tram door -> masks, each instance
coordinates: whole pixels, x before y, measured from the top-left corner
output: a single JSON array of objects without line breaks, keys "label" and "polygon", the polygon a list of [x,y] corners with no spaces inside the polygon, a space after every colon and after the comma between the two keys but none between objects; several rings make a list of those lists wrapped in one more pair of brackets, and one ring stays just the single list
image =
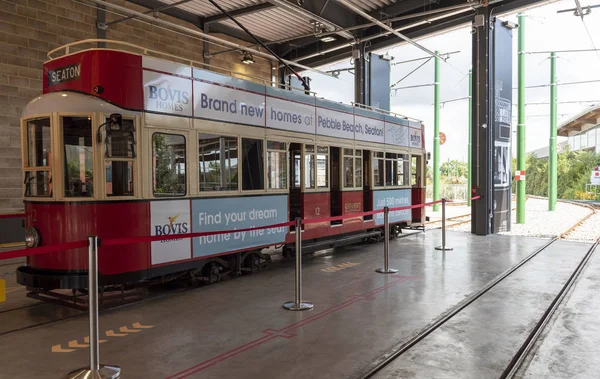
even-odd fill
[{"label": "tram door", "polygon": [[[290,221],[294,221],[298,217],[302,217],[303,213],[302,188],[302,174],[301,170],[302,156],[302,145],[299,143],[290,143],[289,148],[289,184],[290,182],[289,191],[289,211]],[[295,230],[295,226],[290,226],[291,231]]]},{"label": "tram door", "polygon": [[[342,196],[340,178],[340,148],[331,146],[330,150],[330,213],[331,217],[340,216],[342,215]],[[342,224],[342,220],[331,221],[331,225]]]},{"label": "tram door", "polygon": [[[363,211],[366,212],[373,210],[373,195],[371,185],[371,166],[372,168],[371,159],[372,155],[370,151],[366,150],[363,150]],[[368,215],[364,216],[364,220],[372,220],[374,215]]]}]

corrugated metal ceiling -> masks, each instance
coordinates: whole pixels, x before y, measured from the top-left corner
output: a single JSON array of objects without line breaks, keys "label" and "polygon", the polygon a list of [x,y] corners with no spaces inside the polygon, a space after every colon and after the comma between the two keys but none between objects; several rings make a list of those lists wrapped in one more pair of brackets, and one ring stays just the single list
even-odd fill
[{"label": "corrugated metal ceiling", "polygon": [[[193,0],[189,2],[178,6],[177,8],[205,17],[221,14],[221,12],[206,0]],[[217,4],[227,11],[232,11],[237,9],[246,8],[255,5],[267,2],[263,0],[216,0]],[[166,4],[172,4],[181,0],[160,0]]]}]

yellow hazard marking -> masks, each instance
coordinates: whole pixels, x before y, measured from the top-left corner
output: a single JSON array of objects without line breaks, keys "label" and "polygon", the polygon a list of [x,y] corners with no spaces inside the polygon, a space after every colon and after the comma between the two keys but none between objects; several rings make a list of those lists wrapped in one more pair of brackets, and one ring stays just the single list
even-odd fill
[{"label": "yellow hazard marking", "polygon": [[[141,332],[145,329],[150,329],[155,326],[149,325],[143,325],[138,322],[134,322],[131,329],[127,326],[123,326],[118,329],[121,333],[116,333],[113,329],[105,331],[104,334],[108,337],[125,337],[133,333]],[[68,348],[63,348],[61,344],[54,345],[50,348],[53,353],[67,353],[72,352],[77,350],[75,349],[89,348],[90,339],[89,336],[84,336],[84,342],[86,343],[81,343],[77,340],[72,340],[67,343]],[[109,340],[98,340],[99,343],[109,342]]]},{"label": "yellow hazard marking", "polygon": [[6,300],[6,292],[7,294],[6,288],[6,284],[5,280],[1,279],[0,280],[0,302],[5,302]]},{"label": "yellow hazard marking", "polygon": [[338,264],[338,265],[322,269],[320,270],[323,272],[327,272],[332,273],[330,272],[335,272],[346,269],[347,268],[354,267],[358,265],[360,265],[360,263],[344,262],[346,263]]},{"label": "yellow hazard marking", "polygon": [[61,345],[59,344],[57,345],[53,345],[51,350],[52,350],[53,353],[66,353],[76,351],[73,349],[63,349]]}]

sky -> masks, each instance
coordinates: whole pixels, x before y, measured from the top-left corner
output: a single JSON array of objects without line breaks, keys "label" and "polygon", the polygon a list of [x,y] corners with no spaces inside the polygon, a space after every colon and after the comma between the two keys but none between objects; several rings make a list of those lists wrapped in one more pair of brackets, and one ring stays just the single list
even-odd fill
[{"label": "sky", "polygon": [[[537,52],[600,48],[600,8],[596,8],[584,18],[587,31],[580,17],[574,16],[572,12],[557,13],[558,10],[575,8],[575,1],[558,1],[534,8],[521,10],[525,15],[525,54],[525,86],[550,84],[550,53],[530,54]],[[440,149],[440,161],[455,160],[467,161],[468,121],[468,100],[446,101],[468,97],[468,72],[471,67],[471,50],[472,40],[470,24],[435,36],[416,40],[431,51],[437,50],[442,53],[460,51],[450,56],[449,63],[440,62],[440,96],[442,103],[440,113],[440,131],[446,135],[446,142]],[[560,83],[600,79],[600,52],[559,53],[557,61],[558,99],[558,125],[582,111],[594,102],[600,103],[600,82],[596,83],[560,86]],[[425,124],[426,150],[433,151],[434,86],[403,89],[391,94],[391,111],[422,120]],[[549,103],[550,87],[526,89],[525,98],[526,129],[527,133],[526,148],[528,152],[547,146],[550,134],[550,104],[529,104],[534,103]],[[336,101],[348,103],[354,100],[354,75],[343,71],[337,79],[310,72],[312,90],[317,92],[317,96]],[[397,87],[432,84],[434,80],[434,60],[430,61],[399,83]],[[392,63],[428,56],[425,52],[408,43],[377,52],[389,53],[394,59]],[[513,137],[516,137],[517,115],[517,63],[518,33],[516,28],[513,32],[513,97],[512,120]],[[425,62],[421,61],[393,65],[391,71],[391,84],[395,83]],[[349,57],[348,60],[319,68],[325,70],[352,67]],[[518,22],[517,13],[498,15],[501,20]],[[582,6],[598,4],[591,0],[580,0]],[[513,138],[512,153],[516,155],[516,138]],[[559,142],[566,139],[559,136]],[[563,104],[559,102],[576,102]]]}]

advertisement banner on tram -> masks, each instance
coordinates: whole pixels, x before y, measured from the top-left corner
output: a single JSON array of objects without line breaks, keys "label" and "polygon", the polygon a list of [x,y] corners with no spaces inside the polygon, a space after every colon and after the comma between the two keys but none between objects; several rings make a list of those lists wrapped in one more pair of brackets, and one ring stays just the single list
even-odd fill
[{"label": "advertisement banner on tram", "polygon": [[[192,232],[204,232],[242,229],[288,222],[288,195],[276,195],[274,196],[256,196],[236,198],[204,199],[192,199]],[[200,257],[264,245],[272,245],[284,242],[289,227],[279,227],[206,236],[193,239],[193,257]]]},{"label": "advertisement banner on tram", "polygon": [[[169,236],[175,234],[183,234],[191,232],[190,221],[190,200],[169,200],[167,201],[154,201],[150,203],[151,219],[151,236],[158,236],[162,235]],[[191,251],[189,239],[177,239],[173,240],[164,240],[151,242],[151,261],[152,265],[177,261],[191,258]]]},{"label": "advertisement banner on tram", "polygon": [[[385,207],[394,208],[408,206],[412,205],[411,198],[411,189],[393,189],[391,190],[379,190],[373,192],[373,210],[383,209]],[[395,211],[390,211],[389,216],[389,223],[392,223],[411,220],[411,209]],[[378,213],[373,216],[375,221],[376,225],[384,225],[384,213]]]}]

